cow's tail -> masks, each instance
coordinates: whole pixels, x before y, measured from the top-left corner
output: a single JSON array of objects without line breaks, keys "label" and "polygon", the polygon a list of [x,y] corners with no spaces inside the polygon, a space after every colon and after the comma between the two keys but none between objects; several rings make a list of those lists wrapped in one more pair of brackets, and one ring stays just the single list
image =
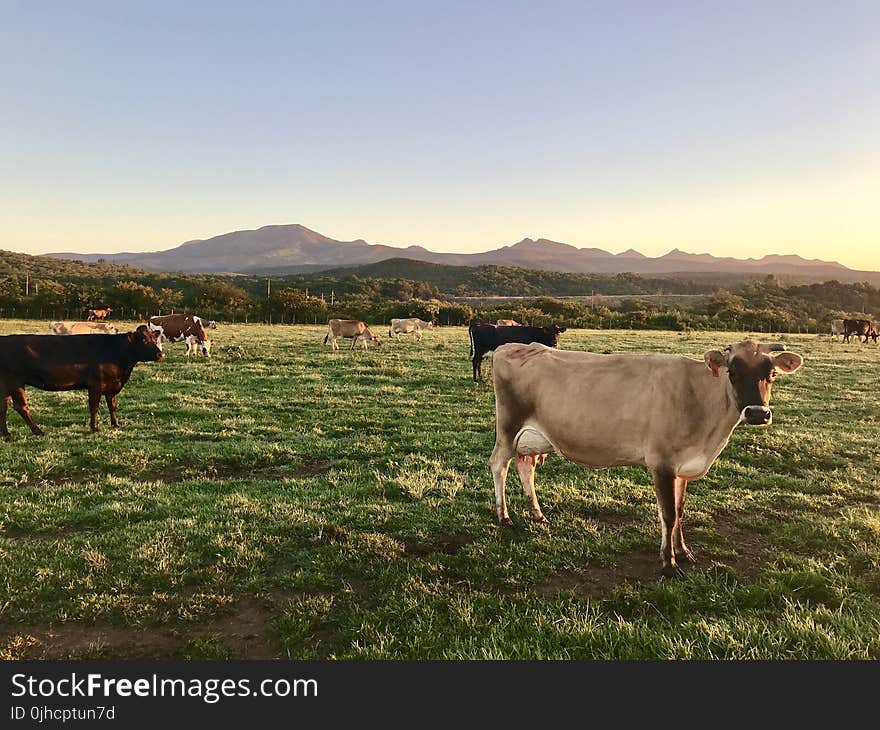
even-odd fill
[{"label": "cow's tail", "polygon": [[474,337],[473,333],[475,325],[473,321],[469,326],[469,334],[470,350],[469,357],[472,361],[475,352]]}]

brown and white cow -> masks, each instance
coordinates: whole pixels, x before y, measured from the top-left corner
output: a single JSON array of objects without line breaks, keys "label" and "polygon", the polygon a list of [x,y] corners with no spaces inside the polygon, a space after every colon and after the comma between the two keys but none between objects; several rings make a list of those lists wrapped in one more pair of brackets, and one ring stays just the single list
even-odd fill
[{"label": "brown and white cow", "polygon": [[495,326],[521,326],[516,320],[512,319],[498,319]]},{"label": "brown and white cow", "polygon": [[87,317],[88,321],[103,321],[112,313],[113,309],[108,307],[104,308],[98,309],[86,309]]},{"label": "brown and white cow", "polygon": [[359,320],[330,319],[328,323],[328,332],[325,336],[323,343],[326,345],[329,339],[333,350],[338,350],[337,338],[344,338],[352,340],[351,349],[353,350],[358,341],[362,342],[364,349],[367,350],[367,340],[372,341],[377,347],[381,345],[379,336],[374,333],[367,324]]},{"label": "brown and white cow", "polygon": [[149,329],[155,334],[160,347],[165,342],[176,342],[187,341],[187,350],[191,349],[187,338],[192,337],[200,348],[206,357],[210,357],[210,348],[204,322],[200,317],[189,314],[171,314],[173,315],[155,316],[151,317],[148,324]]},{"label": "brown and white cow", "polygon": [[791,352],[777,352],[785,346],[746,340],[730,347],[706,352],[702,360],[667,354],[600,354],[559,350],[540,344],[508,344],[495,349],[493,368],[496,404],[496,439],[490,462],[495,488],[497,516],[502,525],[511,525],[504,488],[510,461],[514,456],[533,520],[547,522],[537,500],[534,483],[535,469],[551,452],[590,468],[630,465],[644,466],[652,473],[660,517],[662,574],[669,577],[684,577],[677,561],[694,559],[681,534],[687,482],[704,477],[738,425],[766,425],[771,422],[770,397],[772,383],[778,375],[793,373],[802,366],[802,356]]},{"label": "brown and white cow", "polygon": [[423,331],[428,330],[433,330],[435,326],[433,322],[425,321],[419,318],[392,318],[390,321],[389,333],[389,338],[394,339],[396,336],[397,340],[401,334],[414,334],[417,341],[421,341]]},{"label": "brown and white cow", "polygon": [[118,329],[114,326],[105,322],[60,322],[52,322],[49,327],[51,333],[58,335],[108,334],[118,334]]}]

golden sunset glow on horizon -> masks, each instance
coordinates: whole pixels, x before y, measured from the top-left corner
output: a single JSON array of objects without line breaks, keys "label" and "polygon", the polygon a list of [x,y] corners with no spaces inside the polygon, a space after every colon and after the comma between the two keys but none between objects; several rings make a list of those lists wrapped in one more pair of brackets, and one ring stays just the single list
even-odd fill
[{"label": "golden sunset glow on horizon", "polygon": [[[880,67],[879,7],[836,13],[830,7],[793,21],[789,13],[762,6],[754,14],[720,7],[671,11],[646,27],[641,11],[577,8],[564,18],[532,9],[468,12],[466,34],[455,12],[390,8],[378,28],[372,15],[353,8],[346,26],[326,22],[322,9],[286,9],[274,23],[250,19],[279,44],[248,42],[238,55],[201,32],[199,13],[182,13],[178,28],[147,32],[136,9],[121,10],[126,22],[69,9],[50,26],[24,11],[12,14],[10,42],[0,53],[15,69],[0,143],[1,175],[0,248],[29,253],[155,251],[237,230],[296,222],[334,239],[466,253],[491,250],[530,237],[619,252],[631,248],[652,257],[673,249],[742,259],[777,254],[839,262],[853,269],[880,270],[880,87],[869,71]],[[218,36],[238,42],[243,11],[233,9],[217,21]],[[368,42],[358,29],[365,23],[380,36]]]}]

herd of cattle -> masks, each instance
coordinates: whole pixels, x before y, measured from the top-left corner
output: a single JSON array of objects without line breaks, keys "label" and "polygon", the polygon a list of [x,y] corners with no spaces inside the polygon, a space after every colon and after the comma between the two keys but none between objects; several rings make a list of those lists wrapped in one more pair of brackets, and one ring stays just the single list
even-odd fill
[{"label": "herd of cattle", "polygon": [[867,319],[833,319],[831,327],[831,333],[832,339],[841,334],[844,342],[849,342],[851,337],[855,335],[857,339],[864,337],[865,344],[870,336],[876,344],[880,336],[877,325],[871,320]]},{"label": "herd of cattle", "polygon": [[[776,377],[798,371],[804,359],[778,343],[760,343],[751,339],[706,352],[701,360],[673,354],[600,354],[559,349],[559,338],[566,328],[522,326],[512,320],[500,320],[495,324],[471,323],[468,332],[474,381],[480,379],[482,359],[491,356],[495,399],[495,443],[489,462],[494,483],[497,517],[500,525],[512,525],[506,498],[506,479],[511,461],[515,462],[533,520],[546,524],[535,490],[535,472],[551,452],[588,468],[641,465],[652,473],[660,521],[662,575],[682,578],[681,562],[694,560],[682,533],[687,484],[706,475],[738,425],[762,426],[771,424],[770,393]],[[0,337],[0,435],[8,439],[7,410],[10,401],[34,434],[43,434],[30,415],[24,388],[29,385],[51,391],[87,389],[92,431],[98,430],[97,413],[102,395],[106,398],[112,426],[117,427],[116,398],[138,362],[161,361],[163,342],[186,342],[187,354],[200,351],[209,357],[211,342],[206,332],[217,325],[190,314],[155,316],[132,332],[118,333],[102,316],[83,322],[54,322],[51,335],[11,335]],[[381,345],[380,337],[363,321],[330,319],[324,341],[336,351],[338,338],[351,339],[351,350],[359,343]],[[847,342],[853,336],[878,339],[877,327],[869,320],[834,320],[831,335],[841,334]],[[393,340],[410,333],[418,340],[435,325],[419,318],[392,319],[388,334]]]}]

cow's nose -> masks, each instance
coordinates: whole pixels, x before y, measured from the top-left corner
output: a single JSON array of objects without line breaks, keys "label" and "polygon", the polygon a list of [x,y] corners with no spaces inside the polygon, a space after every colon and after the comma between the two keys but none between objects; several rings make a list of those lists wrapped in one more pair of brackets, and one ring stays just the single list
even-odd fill
[{"label": "cow's nose", "polygon": [[765,425],[770,423],[772,419],[772,412],[770,408],[763,406],[749,406],[744,409],[744,420],[751,425]]}]

